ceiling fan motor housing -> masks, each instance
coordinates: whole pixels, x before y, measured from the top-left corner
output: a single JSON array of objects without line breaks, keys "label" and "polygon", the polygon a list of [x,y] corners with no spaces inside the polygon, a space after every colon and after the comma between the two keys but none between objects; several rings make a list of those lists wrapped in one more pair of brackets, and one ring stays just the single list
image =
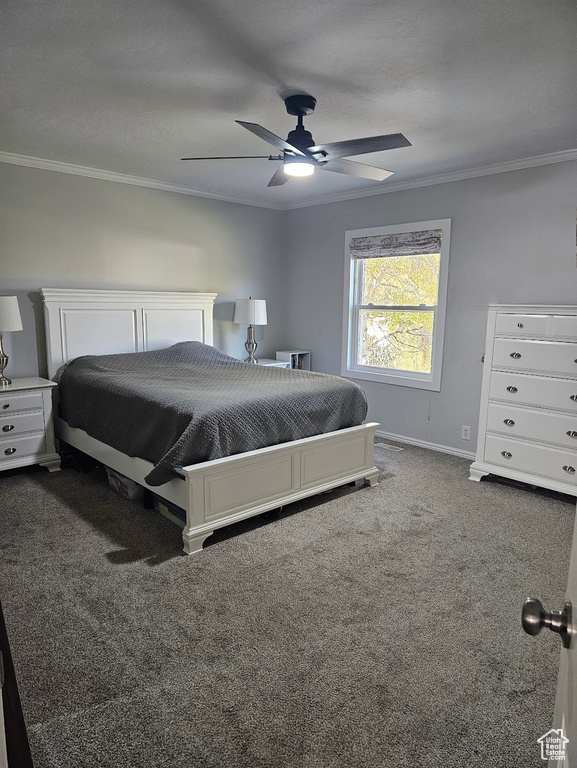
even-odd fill
[{"label": "ceiling fan motor housing", "polygon": [[301,127],[298,127],[288,133],[287,142],[298,149],[302,151],[314,146],[314,142],[312,134],[308,131]]}]

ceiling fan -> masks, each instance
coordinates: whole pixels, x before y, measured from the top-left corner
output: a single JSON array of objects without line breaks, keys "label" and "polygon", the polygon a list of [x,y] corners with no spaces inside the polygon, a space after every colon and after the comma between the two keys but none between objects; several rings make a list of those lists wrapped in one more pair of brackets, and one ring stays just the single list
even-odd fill
[{"label": "ceiling fan", "polygon": [[252,158],[265,159],[282,162],[268,184],[269,187],[282,185],[288,181],[291,176],[311,176],[317,168],[382,182],[394,172],[348,160],[342,158],[351,156],[410,146],[410,142],[401,133],[362,138],[331,143],[315,145],[312,134],[304,128],[303,118],[313,113],[316,105],[316,99],[308,94],[295,94],[284,99],[287,113],[298,117],[297,127],[289,133],[286,141],[257,124],[236,120],[237,123],[283,152],[277,156],[195,157],[181,159],[188,160],[246,159]]}]

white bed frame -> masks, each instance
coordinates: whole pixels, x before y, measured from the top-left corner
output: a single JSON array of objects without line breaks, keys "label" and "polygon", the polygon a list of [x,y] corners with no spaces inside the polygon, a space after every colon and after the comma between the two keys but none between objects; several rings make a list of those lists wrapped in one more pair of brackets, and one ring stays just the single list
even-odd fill
[{"label": "white bed frame", "polygon": [[[189,554],[201,551],[205,540],[218,528],[360,479],[372,485],[377,483],[378,473],[373,457],[374,434],[379,425],[371,423],[184,467],[184,482],[178,477],[161,486],[149,487],[143,478],[152,470],[152,464],[144,460],[127,456],[56,417],[55,424],[57,437],[186,511],[186,523],[172,513],[164,513],[183,529],[184,551]],[[161,348],[182,340],[196,340],[209,344],[213,343],[213,307],[216,294],[96,290],[42,289],[46,327],[48,374],[51,379],[63,364],[80,355],[144,351]]]}]

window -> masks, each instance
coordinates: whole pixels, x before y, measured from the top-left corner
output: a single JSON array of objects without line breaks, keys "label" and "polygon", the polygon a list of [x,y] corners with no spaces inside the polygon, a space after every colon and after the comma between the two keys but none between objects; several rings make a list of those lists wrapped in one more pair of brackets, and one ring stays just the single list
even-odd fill
[{"label": "window", "polygon": [[450,220],[440,220],[346,232],[345,331],[342,372],[344,376],[439,391],[440,387],[449,255]]}]

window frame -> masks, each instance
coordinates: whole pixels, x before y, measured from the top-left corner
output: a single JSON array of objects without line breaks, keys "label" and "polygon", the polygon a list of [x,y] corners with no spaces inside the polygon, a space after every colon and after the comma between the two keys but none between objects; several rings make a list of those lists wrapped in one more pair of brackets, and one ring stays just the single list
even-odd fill
[{"label": "window frame", "polygon": [[[440,391],[441,387],[442,368],[447,298],[451,224],[451,219],[434,220],[345,231],[345,265],[344,312],[341,374],[345,377],[435,391]],[[360,259],[355,258],[350,251],[350,243],[353,238],[414,232],[436,229],[442,230],[437,306],[433,308],[429,305],[425,307],[370,305],[361,305],[360,300],[362,291]],[[431,372],[426,374],[413,371],[367,366],[356,363],[360,328],[360,312],[364,309],[382,309],[386,311],[434,311],[434,318],[431,363]]]}]

